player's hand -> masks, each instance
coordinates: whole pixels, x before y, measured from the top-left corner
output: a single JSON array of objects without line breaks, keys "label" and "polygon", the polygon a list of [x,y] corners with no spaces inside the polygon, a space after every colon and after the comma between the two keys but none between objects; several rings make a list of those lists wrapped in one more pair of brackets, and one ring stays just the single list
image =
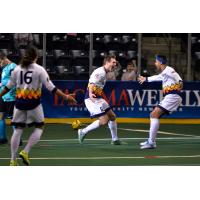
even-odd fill
[{"label": "player's hand", "polygon": [[75,98],[74,99],[75,95],[76,94],[68,94],[70,95],[66,95],[66,99],[68,103],[73,103],[77,104],[77,102]]},{"label": "player's hand", "polygon": [[95,102],[96,100],[96,95],[92,93],[89,93],[89,96],[92,102]]},{"label": "player's hand", "polygon": [[140,76],[139,75],[138,79],[137,79],[140,84],[144,84],[142,83],[146,81],[146,77]]}]

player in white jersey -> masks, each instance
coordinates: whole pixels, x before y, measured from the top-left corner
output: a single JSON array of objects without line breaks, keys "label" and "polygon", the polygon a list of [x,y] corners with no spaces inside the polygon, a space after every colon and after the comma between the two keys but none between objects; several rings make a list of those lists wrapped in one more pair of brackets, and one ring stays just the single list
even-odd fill
[{"label": "player in white jersey", "polygon": [[162,81],[162,85],[164,97],[162,101],[158,104],[150,114],[150,124],[149,137],[147,141],[140,143],[141,147],[141,149],[149,149],[156,148],[156,142],[155,142],[160,123],[159,121],[160,117],[164,114],[168,114],[171,112],[176,111],[180,104],[181,104],[182,100],[181,95],[180,97],[182,86],[183,88],[183,82],[181,78],[177,72],[171,67],[166,65],[167,61],[166,56],[161,55],[157,55],[155,65],[158,71],[160,71],[160,74],[152,76],[147,78],[148,77],[139,76],[138,80],[141,85],[144,81],[152,82],[155,81]]},{"label": "player in white jersey", "polygon": [[78,134],[79,142],[82,143],[85,137],[88,132],[93,130],[103,125],[109,124],[108,125],[111,133],[112,139],[111,143],[115,145],[120,145],[121,143],[122,142],[118,139],[117,132],[117,128],[116,117],[114,113],[111,109],[109,105],[102,96],[103,94],[103,89],[106,83],[106,73],[112,71],[116,68],[117,64],[116,57],[114,56],[109,55],[105,57],[103,66],[98,68],[94,70],[90,77],[87,90],[85,97],[85,104],[89,112],[90,112],[91,118],[98,118],[98,119],[86,127],[86,128],[78,130]]},{"label": "player in white jersey", "polygon": [[44,121],[44,115],[42,106],[40,101],[41,95],[42,83],[51,92],[60,96],[69,102],[76,103],[76,100],[72,96],[64,94],[61,90],[57,89],[53,83],[51,82],[47,73],[44,68],[36,63],[38,56],[37,49],[31,45],[30,47],[26,49],[25,54],[21,61],[20,65],[16,66],[11,75],[11,77],[4,90],[0,93],[0,97],[10,90],[13,86],[16,87],[16,101],[14,109],[14,115],[11,123],[15,126],[15,129],[11,139],[11,160],[10,165],[14,166],[18,165],[16,157],[17,157],[17,153],[21,136],[23,132],[23,128],[27,125],[30,126],[34,125],[35,128],[32,134],[31,134],[25,147],[19,154],[23,161],[25,165],[30,165],[30,161],[28,156],[29,152],[33,146],[38,142],[41,136],[43,131]]}]

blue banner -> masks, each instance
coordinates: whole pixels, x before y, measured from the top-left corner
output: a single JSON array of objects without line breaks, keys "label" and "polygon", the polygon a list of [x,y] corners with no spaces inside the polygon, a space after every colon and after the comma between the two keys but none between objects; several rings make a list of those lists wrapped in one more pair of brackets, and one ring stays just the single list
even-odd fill
[{"label": "blue banner", "polygon": [[[104,89],[104,98],[108,101],[116,115],[121,118],[148,118],[150,113],[153,109],[163,98],[161,82],[143,83],[145,84],[141,85],[137,82],[129,81],[130,82],[122,81],[108,81]],[[69,105],[59,97],[51,95],[46,89],[43,90],[43,94],[42,101],[46,118],[89,118],[90,116],[84,104],[84,97],[87,87],[88,81],[54,81],[54,84],[60,89],[67,94],[75,93],[78,104],[74,106],[75,105]],[[181,105],[176,112],[169,116],[166,116],[166,118],[200,118],[200,82],[184,82],[184,87],[181,94],[182,95],[183,101]]]}]

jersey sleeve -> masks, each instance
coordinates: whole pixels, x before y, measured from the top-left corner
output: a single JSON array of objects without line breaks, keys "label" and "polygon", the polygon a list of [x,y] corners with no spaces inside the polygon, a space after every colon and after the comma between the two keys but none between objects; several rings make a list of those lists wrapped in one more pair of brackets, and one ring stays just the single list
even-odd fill
[{"label": "jersey sleeve", "polygon": [[176,71],[172,71],[172,73],[171,73],[173,78],[175,81],[176,82],[182,82],[182,79]]},{"label": "jersey sleeve", "polygon": [[41,68],[41,80],[43,84],[44,86],[45,84],[45,86],[49,91],[53,92],[53,91],[56,87],[52,82],[50,79],[48,74],[45,69]]},{"label": "jersey sleeve", "polygon": [[17,81],[16,76],[16,71],[14,68],[11,72],[11,75],[9,80],[7,84],[6,85],[7,88],[10,89],[14,86],[16,86],[16,79]]},{"label": "jersey sleeve", "polygon": [[162,77],[159,73],[159,75],[155,75],[153,76],[147,77],[147,81],[149,82],[158,81],[162,81]]},{"label": "jersey sleeve", "polygon": [[95,84],[99,83],[101,78],[101,73],[97,71],[94,71],[91,75],[89,81],[90,84],[93,84],[91,83]]}]

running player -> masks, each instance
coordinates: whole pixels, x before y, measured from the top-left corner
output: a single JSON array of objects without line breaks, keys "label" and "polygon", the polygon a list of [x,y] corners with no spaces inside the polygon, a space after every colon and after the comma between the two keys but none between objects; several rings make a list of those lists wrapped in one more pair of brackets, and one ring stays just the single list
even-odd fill
[{"label": "running player", "polygon": [[106,73],[113,71],[116,67],[117,63],[116,58],[117,57],[109,55],[105,57],[103,66],[98,68],[94,70],[90,77],[87,90],[85,97],[85,104],[89,112],[90,112],[91,118],[98,118],[98,119],[86,127],[86,128],[78,130],[78,134],[79,142],[82,143],[85,137],[88,133],[89,132],[95,129],[100,127],[100,126],[108,124],[111,133],[112,139],[111,143],[115,145],[120,145],[121,143],[122,142],[118,139],[117,132],[117,128],[116,117],[114,113],[107,102],[102,98],[103,89],[106,83]]},{"label": "running player", "polygon": [[23,130],[26,125],[31,126],[36,126],[32,134],[31,134],[25,147],[19,154],[23,161],[25,165],[30,165],[30,162],[28,154],[31,149],[39,140],[41,136],[43,131],[44,121],[44,115],[42,106],[40,101],[42,84],[44,84],[47,89],[53,93],[51,94],[56,94],[60,96],[69,102],[76,103],[76,101],[73,97],[69,95],[65,95],[61,90],[57,89],[53,83],[51,82],[47,73],[44,68],[36,63],[38,57],[38,53],[36,47],[31,46],[26,49],[25,54],[21,61],[20,65],[16,66],[14,70],[8,83],[4,89],[0,94],[0,97],[10,90],[13,86],[16,87],[16,101],[14,109],[14,115],[12,120],[12,124],[16,127],[12,136],[11,141],[11,160],[10,165],[14,166],[18,165],[16,158],[20,140]]},{"label": "running player", "polygon": [[141,84],[145,81],[151,82],[156,81],[162,81],[162,86],[163,90],[164,98],[154,109],[150,114],[150,124],[149,137],[147,141],[140,143],[141,147],[141,149],[151,149],[156,148],[156,142],[155,142],[160,123],[159,118],[164,114],[168,114],[173,111],[177,110],[182,101],[181,95],[180,97],[181,92],[180,92],[183,86],[183,82],[181,78],[177,72],[171,67],[167,65],[167,60],[166,56],[161,55],[157,55],[155,65],[160,74],[152,76],[147,78],[148,77],[139,76],[138,79],[139,83]]}]

